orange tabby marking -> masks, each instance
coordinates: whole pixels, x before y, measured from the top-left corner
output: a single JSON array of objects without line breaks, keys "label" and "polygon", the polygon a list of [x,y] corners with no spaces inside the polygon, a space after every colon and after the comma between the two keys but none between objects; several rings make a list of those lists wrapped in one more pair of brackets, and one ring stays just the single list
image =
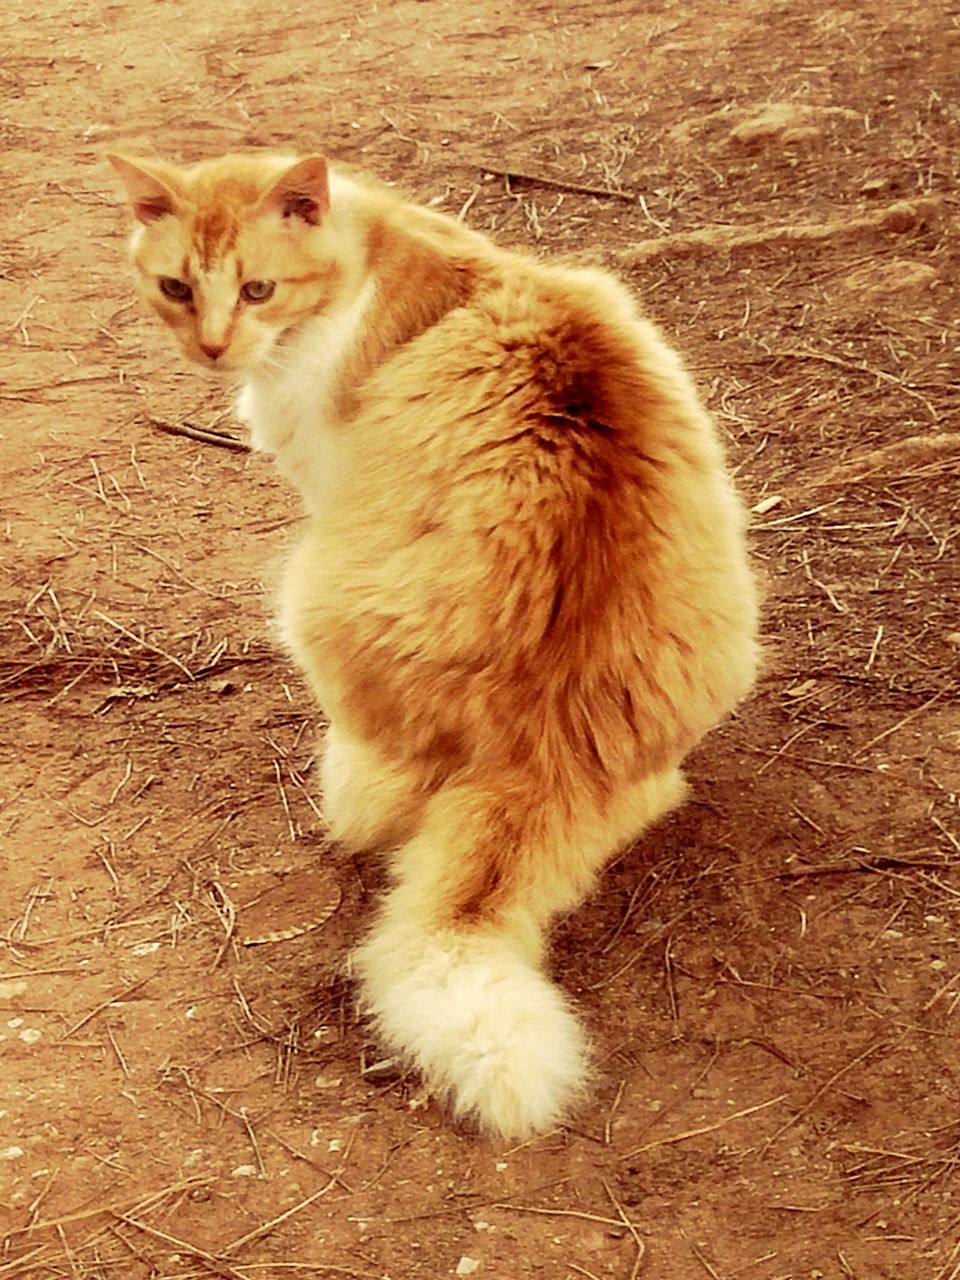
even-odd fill
[{"label": "orange tabby marking", "polygon": [[333,170],[319,157],[229,156],[186,168],[114,157],[140,225],[132,242],[142,293],[176,334],[188,358],[246,376],[240,409],[255,439],[302,492],[311,519],[286,571],[281,613],[287,640],[331,721],[322,770],[330,830],[343,842],[388,848],[395,883],[355,961],[364,1001],[386,1040],[409,1056],[458,1114],[511,1138],[547,1128],[561,1118],[585,1080],[585,1043],[573,1011],[542,970],[550,920],[580,903],[609,857],[682,800],[682,758],[749,690],[756,670],[756,600],[744,547],[744,522],[712,425],[678,359],[618,282],[599,270],[553,265],[502,250],[456,222]]}]

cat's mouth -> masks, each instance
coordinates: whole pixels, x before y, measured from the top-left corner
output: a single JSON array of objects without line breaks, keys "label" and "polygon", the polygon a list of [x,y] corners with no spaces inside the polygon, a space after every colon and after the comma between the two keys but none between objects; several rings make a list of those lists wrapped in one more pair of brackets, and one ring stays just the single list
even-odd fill
[{"label": "cat's mouth", "polygon": [[230,375],[234,374],[244,366],[244,362],[238,358],[238,354],[228,349],[221,350],[215,353],[205,350],[198,345],[192,343],[184,349],[186,355],[192,363],[215,375],[219,374]]},{"label": "cat's mouth", "polygon": [[192,363],[213,374],[235,375],[239,372],[249,371],[261,363],[269,353],[270,348],[248,343],[236,344],[222,348],[207,347],[192,338],[184,346],[184,353]]}]

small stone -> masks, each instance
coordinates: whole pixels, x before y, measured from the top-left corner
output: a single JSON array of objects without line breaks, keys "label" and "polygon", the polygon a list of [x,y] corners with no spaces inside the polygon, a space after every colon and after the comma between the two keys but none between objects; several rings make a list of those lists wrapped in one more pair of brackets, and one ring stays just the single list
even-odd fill
[{"label": "small stone", "polygon": [[0,1160],[13,1160],[23,1157],[25,1153],[22,1147],[14,1145],[6,1148],[0,1149]]},{"label": "small stone", "polygon": [[27,1028],[20,1032],[19,1039],[26,1044],[36,1044],[42,1037],[42,1031],[32,1028]]},{"label": "small stone", "polygon": [[379,1060],[364,1067],[362,1072],[364,1079],[371,1083],[391,1083],[401,1078],[403,1073],[400,1059],[394,1056]]},{"label": "small stone", "polygon": [[945,970],[947,967],[947,962],[941,959],[936,959],[930,962],[930,968],[938,972]]},{"label": "small stone", "polygon": [[817,682],[815,678],[809,678],[801,682],[792,686],[785,691],[787,696],[794,698],[801,698],[812,692],[816,688]]},{"label": "small stone", "polygon": [[317,1089],[326,1090],[330,1090],[338,1088],[343,1084],[343,1077],[336,1077],[325,1075],[320,1075],[315,1078],[314,1084]]},{"label": "small stone", "polygon": [[346,1123],[355,1126],[363,1126],[375,1123],[379,1118],[378,1113],[373,1110],[366,1110],[352,1114],[344,1118]]},{"label": "small stone", "polygon": [[0,983],[0,1000],[5,999],[11,999],[26,992],[27,988],[27,984],[25,980],[19,979]]},{"label": "small stone", "polygon": [[257,1167],[249,1164],[239,1166],[232,1171],[231,1177],[256,1177],[258,1173]]},{"label": "small stone", "polygon": [[910,201],[904,200],[892,204],[881,216],[878,224],[881,229],[895,233],[903,233],[914,229],[922,220],[922,211],[919,206],[914,205]]},{"label": "small stone", "polygon": [[160,949],[161,944],[158,940],[134,944],[130,949],[133,955],[139,957],[143,957],[154,953]]},{"label": "small stone", "polygon": [[470,1257],[464,1254],[459,1260],[454,1273],[458,1276],[464,1276],[471,1275],[478,1271],[481,1265],[481,1261]]}]

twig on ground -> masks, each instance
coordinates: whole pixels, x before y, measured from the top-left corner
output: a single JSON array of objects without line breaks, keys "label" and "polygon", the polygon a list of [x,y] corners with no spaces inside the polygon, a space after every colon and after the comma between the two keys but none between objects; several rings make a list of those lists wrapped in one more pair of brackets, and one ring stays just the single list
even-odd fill
[{"label": "twig on ground", "polygon": [[138,646],[163,658],[182,672],[192,683],[196,677],[179,659],[135,634],[124,626],[101,611],[95,610],[95,615],[134,642]]},{"label": "twig on ground", "polygon": [[245,1245],[271,1232],[277,1227],[328,1193],[338,1182],[338,1176],[346,1164],[358,1131],[354,1129],[348,1140],[341,1159],[336,1170],[322,1187],[287,1210],[226,1245],[222,1251],[223,1255],[233,1254]]},{"label": "twig on ground", "polygon": [[233,1266],[223,1255],[214,1255],[198,1246],[123,1213],[114,1212],[113,1215],[116,1220],[173,1246],[183,1252],[199,1259],[204,1263],[217,1275],[227,1280],[250,1280],[247,1275]]},{"label": "twig on ground", "polygon": [[187,422],[172,422],[150,416],[147,420],[154,426],[165,433],[191,438],[200,442],[241,452],[251,452],[251,445],[230,433],[199,427]]},{"label": "twig on ground", "polygon": [[528,1206],[505,1202],[495,1202],[490,1206],[493,1208],[528,1214],[560,1217],[570,1217],[590,1221],[609,1226],[623,1227],[623,1221],[619,1218],[615,1219],[578,1210],[542,1208],[535,1206]]},{"label": "twig on ground", "polygon": [[670,1145],[684,1141],[716,1131],[738,1120],[784,1101],[789,1095],[785,1093],[766,1101],[741,1110],[710,1124],[652,1141],[627,1153],[623,1159],[629,1159],[659,1146]]},{"label": "twig on ground", "polygon": [[855,757],[860,757],[867,753],[870,749],[894,734],[921,715],[945,696],[956,689],[956,685],[951,682],[938,690],[920,706],[911,711],[900,720],[870,740],[855,751]]},{"label": "twig on ground", "polygon": [[214,910],[224,929],[225,935],[214,961],[213,968],[218,968],[222,962],[235,937],[237,914],[236,907],[230,896],[218,881],[211,881],[209,891]]},{"label": "twig on ground", "polygon": [[904,1032],[893,1042],[885,1042],[883,1038],[877,1039],[827,1079],[811,1096],[806,1103],[763,1143],[760,1149],[760,1155],[765,1154],[773,1144],[798,1123],[803,1116],[809,1112],[819,1099],[833,1087],[840,1078],[880,1049],[885,1048],[892,1049],[899,1045],[908,1033]]},{"label": "twig on ground", "polygon": [[61,1043],[71,1037],[80,1029],[113,1004],[119,1002],[154,978],[157,974],[151,973],[142,977],[124,988],[119,992],[114,993],[104,1000],[61,1035],[60,1039]]},{"label": "twig on ground", "polygon": [[713,1280],[721,1280],[720,1275],[706,1257],[698,1245],[688,1237],[684,1229],[680,1226],[679,1231],[681,1236],[684,1240],[697,1260]]},{"label": "twig on ground", "polygon": [[622,1100],[626,1084],[626,1079],[621,1079],[618,1086],[617,1091],[606,1118],[604,1126],[604,1144],[608,1146],[612,1144],[612,1127],[615,1114]]},{"label": "twig on ground", "polygon": [[613,199],[632,204],[638,202],[638,196],[631,192],[585,184],[548,175],[531,173],[513,166],[503,166],[481,159],[469,162],[487,173],[501,177],[523,181],[539,186],[567,193],[589,195],[600,198]]},{"label": "twig on ground", "polygon": [[642,1265],[645,1253],[645,1245],[637,1229],[627,1214],[606,1180],[601,1177],[601,1182],[607,1194],[614,1206],[622,1222],[626,1226],[636,1245],[636,1253],[633,1265],[630,1272],[629,1280],[636,1280]]}]

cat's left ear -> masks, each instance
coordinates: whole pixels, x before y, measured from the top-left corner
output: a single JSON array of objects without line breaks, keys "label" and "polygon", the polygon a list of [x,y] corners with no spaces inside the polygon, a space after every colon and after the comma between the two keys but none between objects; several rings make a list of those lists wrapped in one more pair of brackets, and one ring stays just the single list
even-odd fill
[{"label": "cat's left ear", "polygon": [[258,203],[256,213],[279,213],[283,219],[296,218],[309,225],[317,225],[322,222],[329,206],[329,187],[327,162],[322,156],[314,155],[298,161],[280,177]]},{"label": "cat's left ear", "polygon": [[169,178],[161,174],[158,166],[116,154],[111,154],[106,157],[111,163],[125,185],[132,210],[136,218],[144,224],[152,223],[165,216],[176,212],[178,207],[178,196]]}]

